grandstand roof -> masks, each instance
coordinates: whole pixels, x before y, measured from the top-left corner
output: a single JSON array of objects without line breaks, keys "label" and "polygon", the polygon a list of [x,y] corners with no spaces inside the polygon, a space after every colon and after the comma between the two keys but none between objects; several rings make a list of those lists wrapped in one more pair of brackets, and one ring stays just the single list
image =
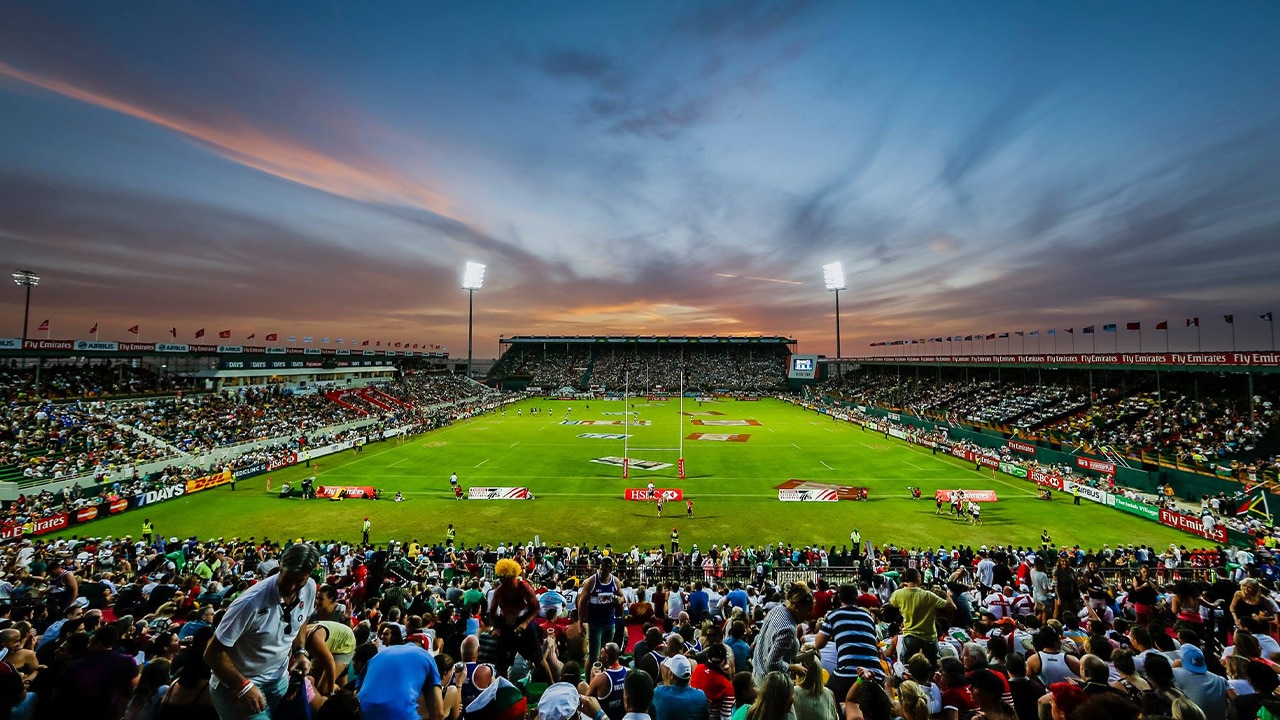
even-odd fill
[{"label": "grandstand roof", "polygon": [[798,340],[781,336],[735,336],[731,335],[721,336],[717,335],[707,336],[648,336],[626,335],[588,336],[574,335],[576,336],[516,336],[500,338],[500,343],[507,344],[579,343],[672,344],[690,343],[705,344],[731,343],[736,344],[751,344],[788,345],[795,344]]}]

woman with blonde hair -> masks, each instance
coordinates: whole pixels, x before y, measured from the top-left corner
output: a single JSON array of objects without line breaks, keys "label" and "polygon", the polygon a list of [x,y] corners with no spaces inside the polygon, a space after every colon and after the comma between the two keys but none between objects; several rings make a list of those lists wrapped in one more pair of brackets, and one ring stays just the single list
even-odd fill
[{"label": "woman with blonde hair", "polygon": [[793,692],[793,707],[797,720],[837,720],[838,710],[834,696],[831,690],[825,687],[822,667],[816,650],[809,649],[801,653],[791,667],[798,677]]},{"label": "woman with blonde hair", "polygon": [[916,681],[908,680],[901,683],[898,688],[898,712],[904,720],[929,720],[929,700],[923,688]]},{"label": "woman with blonde hair", "polygon": [[773,671],[766,674],[759,686],[755,701],[750,705],[741,706],[734,712],[732,720],[797,720],[793,708],[792,682],[784,672]]}]

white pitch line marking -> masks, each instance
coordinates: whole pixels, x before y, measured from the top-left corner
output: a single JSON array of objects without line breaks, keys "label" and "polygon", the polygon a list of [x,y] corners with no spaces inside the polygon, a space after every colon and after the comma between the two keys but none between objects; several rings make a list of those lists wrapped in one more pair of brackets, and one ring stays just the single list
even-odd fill
[{"label": "white pitch line marking", "polygon": [[510,447],[514,448],[515,446],[519,445],[519,441],[514,442],[516,443],[512,443]]},{"label": "white pitch line marking", "polygon": [[823,461],[819,462],[825,467],[830,470],[835,470],[832,467]]},{"label": "white pitch line marking", "polygon": [[410,458],[404,458],[402,459],[394,462],[389,465],[392,467],[397,466],[407,461]]},{"label": "white pitch line marking", "polygon": [[483,465],[489,461],[489,459],[485,459],[485,460],[476,465],[475,467],[478,468]]},{"label": "white pitch line marking", "polygon": [[793,442],[790,444],[797,449],[800,450],[802,450],[802,448],[795,443]]}]

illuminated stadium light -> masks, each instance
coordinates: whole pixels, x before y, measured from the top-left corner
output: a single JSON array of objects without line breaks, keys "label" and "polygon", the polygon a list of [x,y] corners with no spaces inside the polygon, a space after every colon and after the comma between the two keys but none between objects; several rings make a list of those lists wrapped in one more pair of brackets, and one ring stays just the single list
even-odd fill
[{"label": "illuminated stadium light", "polygon": [[462,288],[469,292],[468,327],[467,377],[471,379],[472,369],[473,343],[473,324],[474,292],[482,288],[486,269],[486,265],[468,260],[465,266],[463,275]]},{"label": "illuminated stadium light", "polygon": [[[842,263],[838,261],[823,265],[823,272],[824,281],[827,291],[835,291],[836,331],[836,355],[837,359],[842,356],[839,302],[839,291],[847,288],[845,276]],[[837,373],[840,367],[837,362]]]},{"label": "illuminated stadium light", "polygon": [[26,300],[25,301],[22,339],[24,343],[27,339],[28,330],[31,289],[39,284],[41,278],[30,270],[20,269],[12,273],[11,276],[17,286],[25,287]]},{"label": "illuminated stadium light", "polygon": [[482,289],[486,270],[486,265],[476,262],[468,261],[465,266],[462,283],[462,288],[471,291]]},{"label": "illuminated stadium light", "polygon": [[844,271],[841,262],[833,262],[823,266],[823,273],[826,289],[830,291],[837,291],[847,289]]}]

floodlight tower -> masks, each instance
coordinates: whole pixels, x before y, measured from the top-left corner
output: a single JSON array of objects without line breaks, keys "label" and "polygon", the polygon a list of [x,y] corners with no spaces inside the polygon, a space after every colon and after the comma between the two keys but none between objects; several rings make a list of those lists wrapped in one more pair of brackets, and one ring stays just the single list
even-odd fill
[{"label": "floodlight tower", "polygon": [[474,292],[482,287],[485,275],[486,265],[476,262],[468,261],[465,266],[462,283],[462,288],[469,292],[468,333],[467,376],[470,380],[472,371],[473,323]]},{"label": "floodlight tower", "polygon": [[825,286],[828,291],[833,291],[835,295],[836,338],[837,374],[840,367],[839,360],[842,356],[839,302],[839,291],[847,289],[846,280],[841,261],[823,265],[823,273]]},{"label": "floodlight tower", "polygon": [[24,345],[27,338],[29,315],[31,289],[39,284],[41,278],[30,270],[20,269],[13,272],[11,275],[16,285],[25,287],[25,298],[24,319],[22,337]]}]

